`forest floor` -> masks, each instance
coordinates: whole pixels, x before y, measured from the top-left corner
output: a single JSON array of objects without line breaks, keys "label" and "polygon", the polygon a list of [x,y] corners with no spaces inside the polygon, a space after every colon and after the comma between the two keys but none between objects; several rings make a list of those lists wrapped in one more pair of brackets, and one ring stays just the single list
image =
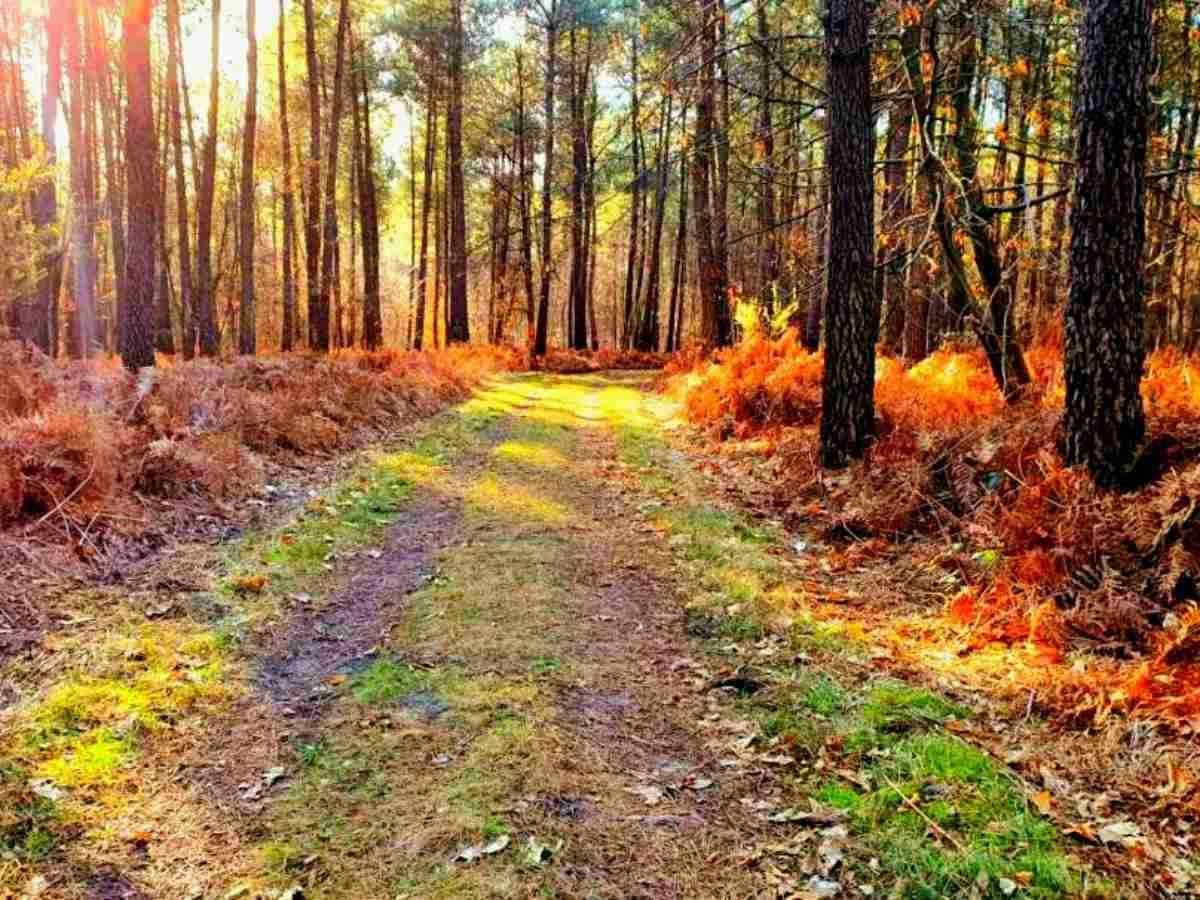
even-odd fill
[{"label": "forest floor", "polygon": [[[1143,858],[1137,824],[1116,819],[1082,843],[1056,814],[1066,798],[1028,783],[998,746],[1036,748],[1049,737],[1034,715],[1000,724],[987,699],[893,667],[853,630],[798,615],[770,619],[756,612],[796,577],[804,543],[730,502],[696,466],[668,401],[651,392],[647,375],[528,375],[494,378],[470,400],[371,455],[286,519],[224,546],[181,547],[130,583],[78,591],[64,600],[75,622],[4,666],[0,694],[0,897],[107,898],[289,898],[580,897],[613,898],[1139,896],[1167,893],[1126,858]],[[1188,873],[1161,855],[1154,861],[1184,887]]]}]

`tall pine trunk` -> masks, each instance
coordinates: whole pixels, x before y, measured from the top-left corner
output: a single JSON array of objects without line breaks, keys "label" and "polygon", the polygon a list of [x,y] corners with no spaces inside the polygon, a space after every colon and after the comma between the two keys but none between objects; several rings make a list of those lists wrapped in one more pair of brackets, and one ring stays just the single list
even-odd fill
[{"label": "tall pine trunk", "polygon": [[240,196],[240,242],[241,299],[239,321],[239,352],[250,356],[257,351],[257,333],[254,275],[255,243],[255,163],[257,116],[257,71],[256,0],[246,0],[247,50],[247,80],[243,138]]},{"label": "tall pine trunk", "polygon": [[1145,166],[1151,105],[1148,84],[1152,64],[1152,0],[1091,0],[1084,13],[1075,113],[1078,126],[1070,250],[1070,290],[1065,313],[1065,371],[1066,393],[1064,455],[1069,464],[1085,464],[1102,485],[1119,485],[1130,474],[1146,429],[1140,387],[1144,357],[1144,321]]},{"label": "tall pine trunk", "polygon": [[70,96],[68,124],[69,135],[71,208],[70,233],[73,308],[69,320],[69,352],[72,357],[86,357],[90,355],[98,338],[94,276],[95,260],[92,236],[94,211],[89,186],[90,168],[84,117],[85,96],[84,85],[86,66],[83,57],[80,17],[80,0],[72,0],[66,18],[67,61],[70,77]]},{"label": "tall pine trunk", "polygon": [[331,332],[331,300],[334,288],[337,259],[338,227],[336,188],[339,170],[341,122],[345,92],[344,87],[345,53],[349,23],[349,0],[340,0],[336,38],[334,79],[332,87],[332,103],[325,174],[324,217],[324,230],[321,240],[321,268],[316,307],[309,309],[314,348],[326,353],[331,349],[334,336]]},{"label": "tall pine trunk", "polygon": [[557,3],[552,0],[549,18],[546,29],[546,65],[544,111],[545,118],[544,159],[544,170],[542,182],[542,220],[541,279],[534,347],[534,356],[545,356],[548,346],[550,292],[553,276],[553,257],[552,234],[553,215],[552,202],[553,198],[555,131],[555,83],[557,75],[557,48],[558,38]]},{"label": "tall pine trunk", "polygon": [[[420,256],[418,270],[418,293],[413,342],[414,349],[419,350],[423,348],[426,323],[426,310],[428,294],[430,216],[433,199],[434,166],[436,153],[437,131],[436,97],[431,88],[427,102],[425,137],[424,173],[422,194]],[[432,313],[436,317],[436,306]]]},{"label": "tall pine trunk", "polygon": [[728,275],[723,263],[724,256],[717,251],[714,218],[712,180],[714,166],[716,86],[715,71],[717,3],[713,0],[699,0],[701,39],[700,43],[699,84],[691,178],[694,206],[701,319],[701,339],[708,345],[727,346],[732,342],[733,328],[727,288]]},{"label": "tall pine trunk", "polygon": [[167,0],[168,60],[167,64],[168,128],[174,167],[175,198],[179,267],[179,292],[182,327],[182,351],[185,359],[191,359],[196,351],[199,327],[194,287],[190,221],[188,203],[187,173],[185,169],[181,121],[183,115],[180,85],[181,81],[180,70],[182,63],[179,0]]},{"label": "tall pine trunk", "polygon": [[364,264],[363,333],[364,346],[371,350],[379,349],[383,343],[380,276],[380,242],[377,195],[369,88],[364,62],[360,56],[361,123],[360,192],[361,225]]},{"label": "tall pine trunk", "polygon": [[218,351],[218,337],[216,321],[216,283],[212,255],[212,239],[217,159],[216,158],[219,121],[220,77],[220,0],[212,0],[212,31],[210,87],[207,128],[203,153],[201,181],[197,199],[197,316],[199,324],[199,342],[203,355],[214,356]]},{"label": "tall pine trunk", "polygon": [[279,116],[280,120],[283,184],[283,273],[282,298],[283,304],[281,348],[285,352],[293,350],[298,335],[297,318],[297,297],[294,265],[295,247],[295,190],[293,180],[293,160],[287,98],[286,29],[286,0],[280,0],[278,48]]},{"label": "tall pine trunk", "polygon": [[571,64],[570,86],[572,149],[572,176],[571,197],[572,201],[570,295],[571,322],[570,345],[572,349],[586,350],[588,346],[587,293],[588,247],[586,241],[586,217],[585,190],[588,164],[587,151],[585,106],[589,68],[586,58],[581,73],[578,49],[577,22],[570,32]]},{"label": "tall pine trunk", "polygon": [[[304,167],[308,175],[305,190],[305,265],[307,306],[308,340],[310,347],[328,348],[329,314],[328,308],[321,309],[320,273],[322,257],[321,238],[321,173],[322,131],[320,100],[320,71],[316,45],[316,30],[313,0],[304,0],[305,40],[309,135],[309,153]],[[317,336],[323,331],[323,340]]]},{"label": "tall pine trunk", "polygon": [[463,165],[464,30],[462,0],[452,0],[453,21],[451,51],[451,95],[447,119],[449,162],[449,248],[450,280],[448,292],[448,308],[449,316],[447,343],[466,343],[470,341],[468,290],[465,183]]},{"label": "tall pine trunk", "polygon": [[157,235],[156,210],[158,206],[157,154],[151,92],[150,23],[154,0],[137,3],[126,3],[124,9],[122,42],[127,83],[125,142],[129,251],[126,255],[126,297],[120,308],[120,342],[122,360],[126,368],[133,370],[154,365],[154,311]]},{"label": "tall pine trunk", "polygon": [[516,61],[518,84],[517,136],[518,140],[518,175],[520,186],[521,256],[526,301],[527,331],[527,347],[534,346],[536,322],[535,295],[533,279],[532,194],[532,176],[530,164],[526,99],[526,84],[523,53],[519,48],[516,53]]},{"label": "tall pine trunk", "polygon": [[828,65],[829,128],[828,165],[831,198],[829,263],[827,272],[826,345],[824,360],[823,403],[820,431],[822,465],[836,469],[863,455],[873,437],[875,346],[879,325],[879,302],[873,278],[874,236],[873,174],[874,142],[871,103],[869,26],[870,16],[867,0],[831,0],[825,23]]}]

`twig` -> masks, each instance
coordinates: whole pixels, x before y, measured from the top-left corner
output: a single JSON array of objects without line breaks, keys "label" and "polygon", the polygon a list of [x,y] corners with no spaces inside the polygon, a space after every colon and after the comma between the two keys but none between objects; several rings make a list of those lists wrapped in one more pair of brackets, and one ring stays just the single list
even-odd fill
[{"label": "twig", "polygon": [[965,852],[965,848],[951,835],[933,821],[918,805],[884,774],[880,772],[880,777],[902,800],[908,807],[918,814],[937,835],[949,843],[960,852]]},{"label": "twig", "polygon": [[[35,530],[48,519],[58,512],[69,502],[83,490],[91,480],[96,470],[96,463],[93,461],[92,467],[88,474],[83,481],[62,500],[58,502],[54,508],[50,510],[31,526],[29,531]],[[51,493],[47,485],[47,491]]]}]

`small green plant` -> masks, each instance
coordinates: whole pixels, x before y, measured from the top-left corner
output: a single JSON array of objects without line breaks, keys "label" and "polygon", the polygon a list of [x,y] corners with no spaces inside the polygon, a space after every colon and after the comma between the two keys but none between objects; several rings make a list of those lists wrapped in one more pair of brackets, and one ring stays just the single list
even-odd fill
[{"label": "small green plant", "polygon": [[966,710],[924,689],[896,682],[886,682],[875,687],[869,692],[861,711],[862,720],[871,728],[884,732],[900,732],[924,725],[937,724],[952,718],[966,716]]},{"label": "small green plant", "polygon": [[427,689],[428,685],[428,677],[409,666],[390,659],[382,659],[376,661],[357,675],[352,681],[351,692],[359,702],[370,704],[391,703],[413,693]]},{"label": "small green plant", "polygon": [[828,676],[822,675],[814,679],[804,692],[801,698],[803,705],[813,712],[826,717],[831,717],[840,713],[846,708],[848,698],[845,690]]},{"label": "small green plant", "polygon": [[562,668],[562,663],[558,659],[546,657],[539,657],[533,661],[531,668],[532,673],[537,676],[541,676],[548,675],[557,671]]}]

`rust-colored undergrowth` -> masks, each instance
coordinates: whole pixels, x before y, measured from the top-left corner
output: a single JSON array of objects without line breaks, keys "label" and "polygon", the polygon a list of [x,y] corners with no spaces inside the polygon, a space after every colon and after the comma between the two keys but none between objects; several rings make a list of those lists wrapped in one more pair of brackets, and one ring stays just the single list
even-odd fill
[{"label": "rust-colored undergrowth", "polygon": [[868,458],[844,473],[825,472],[818,465],[816,421],[820,411],[822,356],[805,350],[791,331],[778,340],[756,335],[712,357],[684,354],[668,368],[666,388],[680,399],[691,422],[711,429],[726,461],[751,454],[771,458],[771,505],[786,522],[821,534],[833,549],[820,564],[828,571],[878,575],[881,586],[902,570],[909,597],[920,596],[924,609],[902,611],[888,602],[907,591],[881,588],[861,612],[897,652],[914,660],[948,656],[954,667],[994,668],[1015,691],[1035,689],[1055,712],[1084,722],[1102,719],[1115,710],[1164,718],[1186,728],[1200,712],[1200,360],[1168,349],[1151,355],[1143,388],[1150,431],[1140,487],[1124,493],[1102,492],[1080,469],[1065,467],[1055,450],[1063,397],[1061,348],[1052,341],[1027,353],[1037,383],[1021,404],[1005,406],[979,350],[946,348],[911,367],[885,356],[877,364],[877,441]]}]

